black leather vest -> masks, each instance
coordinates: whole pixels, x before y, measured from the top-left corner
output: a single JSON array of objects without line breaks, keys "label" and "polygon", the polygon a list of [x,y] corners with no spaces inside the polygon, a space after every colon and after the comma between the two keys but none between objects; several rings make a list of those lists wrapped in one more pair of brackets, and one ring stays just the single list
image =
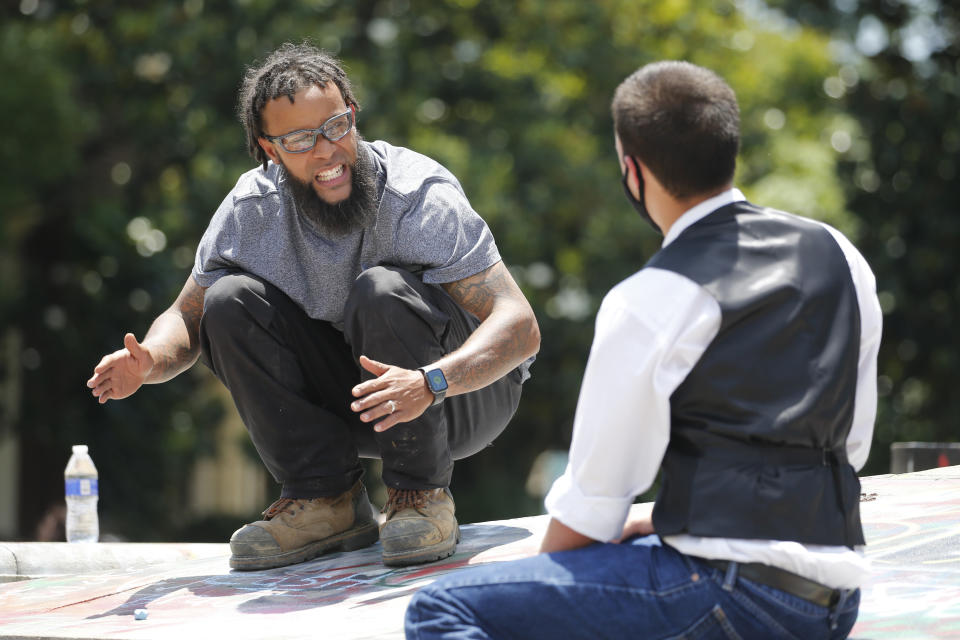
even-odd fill
[{"label": "black leather vest", "polygon": [[686,533],[698,536],[785,540],[814,544],[851,546],[864,543],[859,511],[860,480],[846,458],[845,443],[852,423],[860,339],[860,315],[853,281],[843,251],[827,230],[819,225],[789,214],[738,202],[723,207],[684,230],[676,240],[653,256],[646,266],[677,272],[702,286],[717,300],[722,314],[718,334],[671,398],[671,437],[662,465],[661,487],[652,515],[659,535]]}]

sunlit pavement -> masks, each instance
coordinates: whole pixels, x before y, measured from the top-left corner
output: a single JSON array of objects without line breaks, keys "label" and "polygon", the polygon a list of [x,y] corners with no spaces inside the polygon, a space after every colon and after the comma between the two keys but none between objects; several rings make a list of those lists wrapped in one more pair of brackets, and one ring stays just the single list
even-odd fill
[{"label": "sunlit pavement", "polygon": [[[228,567],[229,550],[227,544],[132,544],[0,543],[0,589],[0,638],[173,638],[290,639],[323,637],[347,639],[402,638],[403,611],[412,593],[439,576],[471,565],[530,556],[535,553],[547,517],[537,517],[464,525],[457,553],[444,561],[418,567],[390,570],[380,562],[380,544],[359,551],[337,554],[290,567],[256,572],[235,572]],[[863,478],[861,509],[875,574],[864,591],[860,617],[851,637],[862,640],[960,638],[960,466],[914,473]]]}]

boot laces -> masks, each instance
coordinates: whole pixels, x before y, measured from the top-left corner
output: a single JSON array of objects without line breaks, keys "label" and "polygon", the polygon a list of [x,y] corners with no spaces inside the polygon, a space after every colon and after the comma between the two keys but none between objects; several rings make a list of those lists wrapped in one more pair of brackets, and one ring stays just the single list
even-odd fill
[{"label": "boot laces", "polygon": [[407,508],[412,508],[418,510],[426,506],[427,500],[431,490],[416,490],[396,489],[388,486],[388,498],[382,510],[383,513],[396,512],[401,511]]},{"label": "boot laces", "polygon": [[298,501],[295,499],[281,497],[273,503],[261,514],[264,520],[269,520],[283,512],[294,514],[294,509],[289,507]]}]

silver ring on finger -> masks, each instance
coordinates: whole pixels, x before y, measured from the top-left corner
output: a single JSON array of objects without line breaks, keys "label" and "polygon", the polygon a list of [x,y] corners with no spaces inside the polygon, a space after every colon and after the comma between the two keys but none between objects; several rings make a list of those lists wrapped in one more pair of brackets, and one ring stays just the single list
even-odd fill
[{"label": "silver ring on finger", "polygon": [[397,407],[395,401],[391,399],[392,400],[388,400],[385,404],[387,405],[388,409],[388,414],[392,414],[396,409]]}]

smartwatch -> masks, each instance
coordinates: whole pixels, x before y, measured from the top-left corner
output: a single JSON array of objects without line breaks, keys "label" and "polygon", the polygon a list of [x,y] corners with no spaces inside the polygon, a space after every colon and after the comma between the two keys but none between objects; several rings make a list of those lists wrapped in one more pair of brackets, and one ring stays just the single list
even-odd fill
[{"label": "smartwatch", "polygon": [[442,402],[448,388],[448,384],[442,371],[440,368],[420,367],[417,369],[423,373],[428,389],[434,394],[434,400],[431,406],[436,406]]}]

